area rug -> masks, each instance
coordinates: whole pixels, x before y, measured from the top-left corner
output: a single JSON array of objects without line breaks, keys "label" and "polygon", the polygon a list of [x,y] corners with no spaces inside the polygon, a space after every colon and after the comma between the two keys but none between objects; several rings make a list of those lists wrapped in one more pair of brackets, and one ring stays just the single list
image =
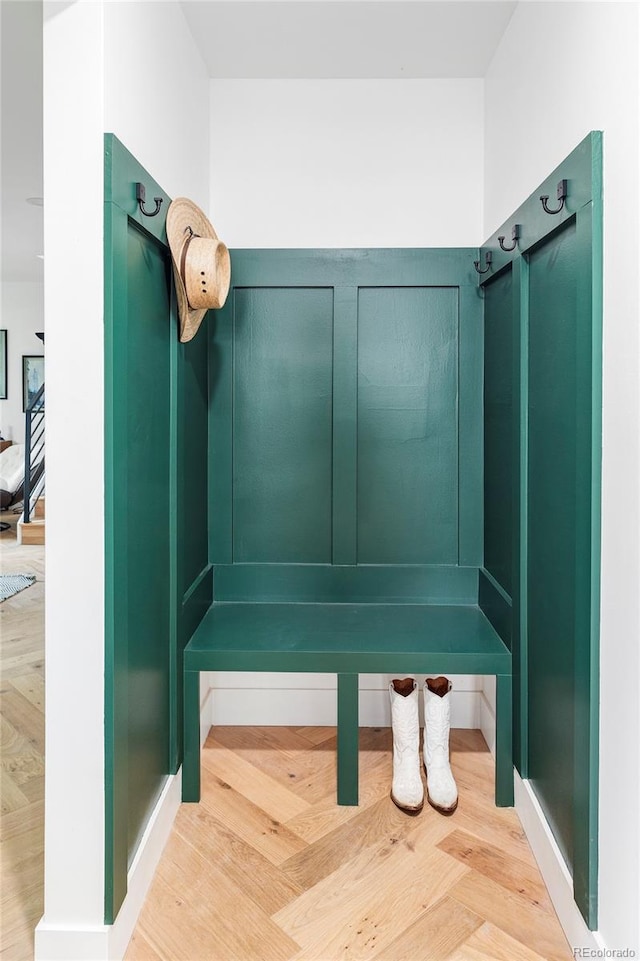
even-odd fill
[{"label": "area rug", "polygon": [[36,579],[35,575],[27,574],[0,574],[0,603],[32,585]]}]

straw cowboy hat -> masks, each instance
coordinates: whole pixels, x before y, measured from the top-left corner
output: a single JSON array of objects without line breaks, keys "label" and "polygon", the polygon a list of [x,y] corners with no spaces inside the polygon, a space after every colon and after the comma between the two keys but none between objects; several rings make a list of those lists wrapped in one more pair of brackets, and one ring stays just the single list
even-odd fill
[{"label": "straw cowboy hat", "polygon": [[176,198],[169,206],[166,219],[166,228],[172,259],[177,296],[180,327],[179,341],[186,342],[194,338],[207,309],[222,307],[226,301],[230,284],[230,256],[226,245],[219,240],[213,227],[199,207],[187,198]]}]

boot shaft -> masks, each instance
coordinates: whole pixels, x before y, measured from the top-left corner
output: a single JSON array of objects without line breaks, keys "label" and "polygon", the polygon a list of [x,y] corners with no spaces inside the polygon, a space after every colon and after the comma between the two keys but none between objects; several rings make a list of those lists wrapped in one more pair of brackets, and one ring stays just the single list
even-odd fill
[{"label": "boot shaft", "polygon": [[432,681],[428,680],[424,688],[424,707],[425,723],[424,746],[424,757],[426,765],[449,763],[449,745],[451,698],[451,684],[446,678],[439,678]]},{"label": "boot shaft", "polygon": [[391,716],[394,752],[401,753],[407,750],[418,752],[419,748],[419,695],[417,682],[413,681],[413,689],[407,694],[399,693],[394,687],[394,681],[389,685],[391,708]]}]

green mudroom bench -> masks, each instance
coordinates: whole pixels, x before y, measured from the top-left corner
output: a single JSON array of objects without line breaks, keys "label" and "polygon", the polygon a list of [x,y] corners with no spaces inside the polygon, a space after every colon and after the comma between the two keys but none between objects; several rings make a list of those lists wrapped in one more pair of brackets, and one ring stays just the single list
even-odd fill
[{"label": "green mudroom bench", "polygon": [[413,603],[405,600],[393,603],[347,603],[220,601],[213,603],[184,651],[184,726],[183,801],[196,802],[200,797],[200,671],[324,672],[337,674],[337,803],[351,806],[358,803],[358,674],[373,672],[405,674],[494,674],[497,681],[495,794],[497,806],[513,805],[511,653],[477,603]]}]

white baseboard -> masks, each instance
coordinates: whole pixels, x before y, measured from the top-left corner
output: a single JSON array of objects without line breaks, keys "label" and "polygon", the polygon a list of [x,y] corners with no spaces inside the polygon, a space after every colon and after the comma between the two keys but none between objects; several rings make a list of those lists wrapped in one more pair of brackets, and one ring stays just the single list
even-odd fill
[{"label": "white baseboard", "polygon": [[73,927],[48,922],[46,914],[37,926],[35,933],[35,961],[119,961],[123,958],[159,860],[171,830],[181,799],[181,770],[175,775],[169,776],[148,823],[128,874],[126,897],[113,925],[97,925],[93,927]]},{"label": "white baseboard", "polygon": [[[159,861],[171,831],[181,800],[182,769],[168,777],[145,830],[127,877],[127,894],[113,925],[75,926],[50,923],[45,915],[35,929],[35,961],[122,961]],[[211,691],[208,690],[201,705],[201,744],[205,740],[211,725]]]},{"label": "white baseboard", "polygon": [[[318,688],[302,689],[284,688],[280,689],[214,688],[212,692],[211,725],[261,725],[330,726],[336,724],[337,705],[335,689]],[[361,689],[359,693],[359,724],[364,727],[390,726],[390,706],[388,690],[373,690]],[[482,696],[480,691],[457,691],[453,690],[451,704],[451,726],[461,728],[479,728],[481,719],[480,706]]]},{"label": "white baseboard", "polygon": [[572,879],[539,803],[529,782],[520,778],[518,773],[514,768],[515,807],[549,893],[560,922],[571,948],[603,949],[603,945],[597,933],[589,930],[574,900]]},{"label": "white baseboard", "polygon": [[495,711],[484,690],[480,693],[479,700],[479,713],[480,719],[479,726],[485,740],[492,754],[495,756],[496,730],[496,724]]}]

